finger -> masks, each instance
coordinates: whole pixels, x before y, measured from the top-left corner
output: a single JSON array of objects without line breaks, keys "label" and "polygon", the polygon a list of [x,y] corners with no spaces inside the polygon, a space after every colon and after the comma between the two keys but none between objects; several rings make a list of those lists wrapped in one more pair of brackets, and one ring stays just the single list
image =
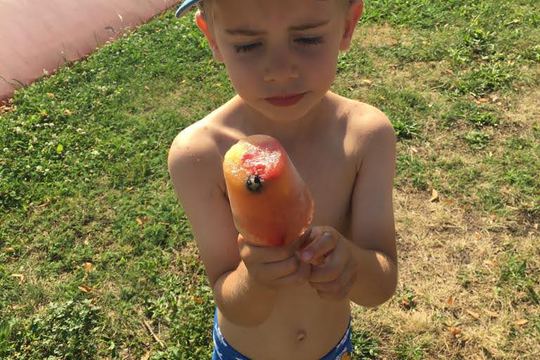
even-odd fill
[{"label": "finger", "polygon": [[298,238],[291,242],[290,247],[295,251],[302,249],[311,241],[312,232],[312,228],[308,227],[307,229],[303,231],[301,235]]},{"label": "finger", "polygon": [[335,292],[342,288],[349,289],[353,284],[356,279],[356,272],[349,268],[346,268],[343,273],[333,280],[325,282],[313,282],[310,278],[310,283],[312,287],[318,290],[328,292]]},{"label": "finger", "polygon": [[307,282],[309,278],[311,270],[311,265],[300,262],[297,270],[293,273],[278,279],[274,282],[276,286],[281,286],[298,285]]},{"label": "finger", "polygon": [[301,250],[300,254],[302,261],[308,262],[319,265],[328,253],[329,254],[336,246],[337,242],[337,238],[333,234],[328,231],[323,231],[321,235],[313,239],[305,248]]},{"label": "finger", "polygon": [[298,270],[300,262],[295,256],[292,256],[287,259],[282,261],[275,262],[263,264],[260,267],[260,271],[267,276],[269,280],[275,280],[283,278],[295,273]]},{"label": "finger", "polygon": [[344,270],[346,264],[342,263],[337,256],[330,255],[326,259],[325,263],[321,265],[313,267],[310,279],[310,282],[315,283],[328,282],[337,279]]},{"label": "finger", "polygon": [[291,256],[290,250],[285,247],[268,247],[260,246],[253,244],[249,243],[243,236],[239,235],[238,239],[238,243],[241,259],[249,259],[249,262],[254,263],[269,263],[283,261]]},{"label": "finger", "polygon": [[310,283],[311,285],[317,292],[321,298],[330,299],[343,299],[349,295],[350,291],[353,286],[356,279],[356,273],[349,271],[340,278],[330,282],[322,283]]}]

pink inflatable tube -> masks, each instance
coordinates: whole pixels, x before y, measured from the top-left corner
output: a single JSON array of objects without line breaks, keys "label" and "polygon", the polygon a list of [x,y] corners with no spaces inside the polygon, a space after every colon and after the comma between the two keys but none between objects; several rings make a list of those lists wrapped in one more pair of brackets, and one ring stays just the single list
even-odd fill
[{"label": "pink inflatable tube", "polygon": [[0,103],[12,95],[14,90],[29,84],[42,76],[53,72],[64,63],[74,61],[87,55],[106,42],[119,36],[127,29],[137,26],[169,8],[178,4],[180,0],[0,0]]}]

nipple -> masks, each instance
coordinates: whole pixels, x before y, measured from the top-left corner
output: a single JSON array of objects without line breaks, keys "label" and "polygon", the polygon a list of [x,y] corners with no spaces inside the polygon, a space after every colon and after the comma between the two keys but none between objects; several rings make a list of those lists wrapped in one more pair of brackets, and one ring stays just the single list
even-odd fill
[{"label": "nipple", "polygon": [[306,337],[307,335],[305,331],[305,330],[302,329],[297,332],[297,340],[298,342],[302,342]]}]

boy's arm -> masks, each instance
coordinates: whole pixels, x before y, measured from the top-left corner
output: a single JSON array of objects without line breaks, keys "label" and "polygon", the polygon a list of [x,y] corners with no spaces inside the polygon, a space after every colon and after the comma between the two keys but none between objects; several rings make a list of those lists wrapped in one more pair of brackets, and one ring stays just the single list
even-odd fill
[{"label": "boy's arm", "polygon": [[358,267],[357,278],[349,294],[350,299],[357,304],[365,306],[376,306],[387,300],[394,294],[397,283],[397,256],[395,238],[395,230],[392,199],[393,181],[395,173],[395,148],[396,140],[393,127],[384,114],[376,110],[362,127],[364,135],[367,127],[368,136],[363,138],[367,141],[362,153],[352,198],[352,229],[351,233],[352,253]]},{"label": "boy's arm", "polygon": [[255,325],[265,320],[272,310],[274,303],[275,291],[262,286],[251,280],[239,255],[237,240],[238,233],[234,226],[222,179],[222,160],[218,149],[206,135],[195,130],[187,129],[175,139],[170,149],[168,160],[169,171],[174,188],[191,225],[197,245],[214,293],[214,299],[221,312],[231,321],[243,325]]}]

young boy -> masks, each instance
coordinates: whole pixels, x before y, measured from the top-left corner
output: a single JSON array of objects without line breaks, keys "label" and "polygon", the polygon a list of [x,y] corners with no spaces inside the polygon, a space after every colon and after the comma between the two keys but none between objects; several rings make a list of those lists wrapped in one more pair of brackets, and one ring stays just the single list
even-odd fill
[{"label": "young boy", "polygon": [[[395,162],[395,138],[393,128],[383,113],[369,105],[341,97],[328,91],[334,79],[339,50],[348,50],[355,27],[364,7],[361,0],[203,0],[194,20],[205,36],[216,60],[224,63],[237,95],[204,118],[183,130],[174,141],[170,149],[168,164],[174,187],[189,220],[212,287],[217,307],[214,328],[214,359],[346,359],[351,357],[350,326],[350,302],[373,308],[393,296],[397,280],[397,271],[392,191]],[[267,134],[280,140],[311,192],[315,203],[315,212],[311,228],[306,234],[291,244],[272,248],[253,246],[237,232],[233,223],[222,170],[224,153],[240,139],[251,134]],[[179,10],[179,14],[198,1],[186,1]]]}]

